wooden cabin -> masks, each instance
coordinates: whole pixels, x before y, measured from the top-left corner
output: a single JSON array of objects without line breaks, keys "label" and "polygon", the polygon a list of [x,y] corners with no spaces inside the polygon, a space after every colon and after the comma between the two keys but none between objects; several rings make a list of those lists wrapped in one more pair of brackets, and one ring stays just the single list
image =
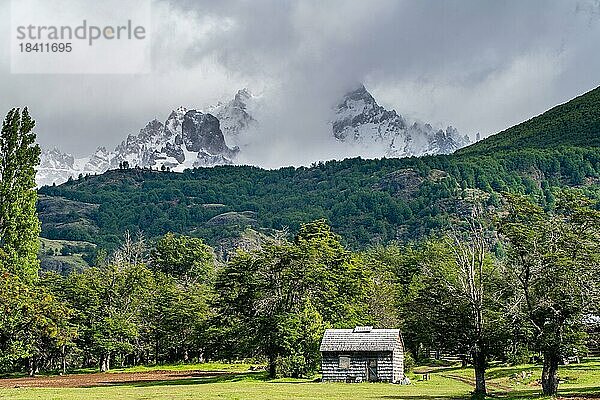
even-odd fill
[{"label": "wooden cabin", "polygon": [[402,337],[399,329],[374,329],[370,327],[357,327],[353,329],[327,329],[321,343],[320,350],[322,357],[322,381],[327,382],[384,382],[399,383],[404,377],[404,349]]}]

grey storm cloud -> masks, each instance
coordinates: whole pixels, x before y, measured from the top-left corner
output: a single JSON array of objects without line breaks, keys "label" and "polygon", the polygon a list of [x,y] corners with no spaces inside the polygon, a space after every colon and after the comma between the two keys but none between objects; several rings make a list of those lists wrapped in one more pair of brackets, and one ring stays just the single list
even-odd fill
[{"label": "grey storm cloud", "polygon": [[[257,146],[249,161],[271,166],[298,163],[330,156],[327,123],[330,108],[342,94],[362,81],[381,104],[407,116],[442,125],[455,125],[462,133],[489,135],[598,86],[600,65],[600,1],[504,0],[398,0],[155,1],[153,5],[153,73],[142,75],[10,75],[8,56],[8,26],[0,26],[0,37],[5,43],[0,53],[0,109],[27,104],[38,121],[39,139],[46,148],[53,145],[82,156],[100,145],[113,146],[129,133],[134,133],[153,117],[164,120],[170,111],[180,105],[200,108],[231,97],[241,86],[263,94],[268,107],[261,120],[261,139],[270,146]],[[9,2],[1,1],[0,10],[4,16]]]}]

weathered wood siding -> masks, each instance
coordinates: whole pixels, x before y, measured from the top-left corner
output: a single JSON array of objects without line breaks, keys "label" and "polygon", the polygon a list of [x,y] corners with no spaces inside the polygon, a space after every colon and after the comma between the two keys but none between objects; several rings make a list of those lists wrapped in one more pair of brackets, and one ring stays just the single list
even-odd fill
[{"label": "weathered wood siding", "polygon": [[[369,359],[377,359],[377,372],[380,380],[386,382],[396,382],[403,378],[403,358],[401,348],[393,352],[322,352],[322,378],[324,382],[345,382],[350,378],[359,378],[367,382],[367,363]],[[339,366],[339,356],[346,356],[350,357],[350,369],[341,369]]]},{"label": "weathered wood siding", "polygon": [[399,345],[393,352],[393,382],[399,382],[404,376],[404,359],[403,348]]}]

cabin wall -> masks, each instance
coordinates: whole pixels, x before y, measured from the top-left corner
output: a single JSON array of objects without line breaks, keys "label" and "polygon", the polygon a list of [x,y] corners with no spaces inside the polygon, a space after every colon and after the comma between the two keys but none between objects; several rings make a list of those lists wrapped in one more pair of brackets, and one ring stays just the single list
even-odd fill
[{"label": "cabin wall", "polygon": [[[403,376],[402,366],[394,365],[394,361],[402,363],[402,357],[398,354],[391,352],[322,352],[322,378],[324,382],[346,382],[349,377],[359,378],[367,382],[367,360],[374,358],[377,359],[377,369],[379,380],[387,382],[398,382]],[[339,356],[350,356],[350,365],[349,369],[341,369],[339,365]]]},{"label": "cabin wall", "polygon": [[403,348],[399,345],[393,352],[393,382],[397,382],[404,378],[404,357]]}]

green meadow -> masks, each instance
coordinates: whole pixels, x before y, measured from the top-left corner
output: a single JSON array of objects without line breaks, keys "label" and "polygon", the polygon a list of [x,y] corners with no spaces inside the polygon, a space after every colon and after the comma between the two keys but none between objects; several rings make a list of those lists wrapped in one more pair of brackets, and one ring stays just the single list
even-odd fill
[{"label": "green meadow", "polygon": [[[451,367],[436,369],[430,373],[430,380],[423,381],[420,373],[411,373],[412,384],[405,386],[380,383],[344,384],[322,383],[311,380],[267,380],[264,372],[248,372],[249,364],[197,364],[138,368],[116,370],[111,373],[165,371],[224,371],[228,373],[218,376],[194,377],[178,380],[163,380],[136,382],[103,386],[75,388],[20,388],[0,389],[0,398],[13,400],[46,399],[77,400],[150,399],[287,399],[447,399],[469,398],[472,387],[471,383],[473,372],[470,368]],[[490,368],[487,375],[490,397],[504,399],[524,399],[541,398],[541,389],[538,382],[541,370],[539,365],[523,365],[515,367],[497,366]],[[579,364],[561,366],[559,397],[600,397],[600,359],[591,359]],[[415,372],[422,371],[424,367],[418,367]]]}]

